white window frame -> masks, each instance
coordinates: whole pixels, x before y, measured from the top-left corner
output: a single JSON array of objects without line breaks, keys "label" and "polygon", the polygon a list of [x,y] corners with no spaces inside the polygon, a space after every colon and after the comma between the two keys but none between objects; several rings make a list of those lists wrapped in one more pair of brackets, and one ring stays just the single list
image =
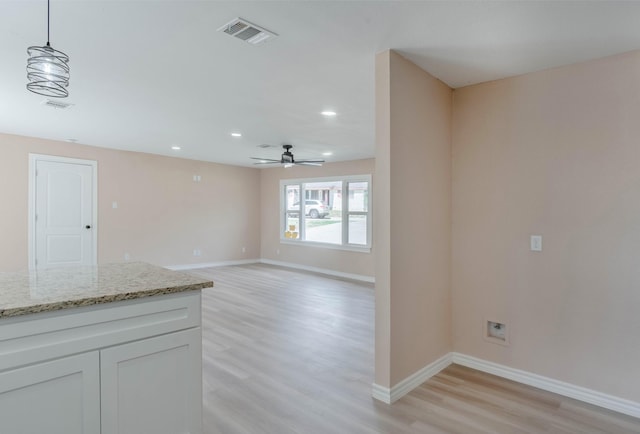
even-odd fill
[{"label": "white window frame", "polygon": [[[336,176],[316,178],[280,179],[280,203],[279,210],[280,214],[279,223],[280,242],[283,244],[300,245],[332,249],[353,251],[369,253],[371,251],[372,239],[372,185],[371,174],[365,175]],[[336,182],[338,181],[342,182],[342,244],[327,243],[305,240],[305,217],[304,209],[306,198],[305,184],[320,182]],[[293,239],[285,238],[284,234],[286,210],[286,185],[298,185],[300,198],[298,211],[300,216],[299,239]],[[357,182],[368,182],[368,192],[367,211],[349,211],[348,207],[349,193],[347,184]],[[349,244],[349,215],[367,215],[367,244]]]}]

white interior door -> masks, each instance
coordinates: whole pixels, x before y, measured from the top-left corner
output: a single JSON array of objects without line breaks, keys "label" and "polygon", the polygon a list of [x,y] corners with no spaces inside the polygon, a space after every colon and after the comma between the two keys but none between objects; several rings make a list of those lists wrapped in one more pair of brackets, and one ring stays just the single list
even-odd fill
[{"label": "white interior door", "polygon": [[94,192],[95,173],[96,167],[95,162],[57,158],[48,161],[44,155],[32,162],[35,169],[34,215],[32,217],[35,228],[33,235],[35,239],[32,246],[35,250],[33,267],[40,268],[86,265],[94,265],[96,261],[95,246],[96,238]]}]

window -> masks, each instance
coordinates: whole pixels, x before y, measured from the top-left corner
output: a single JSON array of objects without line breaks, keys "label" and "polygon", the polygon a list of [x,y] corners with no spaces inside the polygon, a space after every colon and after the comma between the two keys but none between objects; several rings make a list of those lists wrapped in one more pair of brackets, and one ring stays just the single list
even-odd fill
[{"label": "window", "polygon": [[299,243],[344,249],[369,251],[371,244],[371,180],[369,175],[335,178],[309,179],[299,180],[281,180],[281,242]]}]

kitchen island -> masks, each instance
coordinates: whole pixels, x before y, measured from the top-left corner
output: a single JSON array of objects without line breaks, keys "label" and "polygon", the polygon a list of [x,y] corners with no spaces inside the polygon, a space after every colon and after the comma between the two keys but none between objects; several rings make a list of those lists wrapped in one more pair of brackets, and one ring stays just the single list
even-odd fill
[{"label": "kitchen island", "polygon": [[122,263],[94,267],[66,268],[18,273],[0,273],[0,432],[8,434],[37,433],[58,434],[154,434],[201,433],[202,389],[201,354],[201,289],[213,286],[213,282],[143,263]]}]

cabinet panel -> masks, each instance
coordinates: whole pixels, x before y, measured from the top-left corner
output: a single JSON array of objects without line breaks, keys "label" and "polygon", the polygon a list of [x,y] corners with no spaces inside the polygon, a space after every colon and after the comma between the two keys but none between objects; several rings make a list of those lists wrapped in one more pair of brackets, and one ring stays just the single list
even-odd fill
[{"label": "cabinet panel", "polygon": [[0,371],[78,353],[91,351],[193,327],[200,326],[200,291],[191,291],[186,293],[172,294],[63,310],[3,319],[0,328]]},{"label": "cabinet panel", "polygon": [[187,330],[105,349],[100,352],[101,373],[102,423],[102,434],[138,434],[143,433],[166,434],[200,434],[202,430],[201,421],[202,408],[201,359],[201,328]]},{"label": "cabinet panel", "polygon": [[0,373],[0,431],[4,434],[31,434],[36,433],[59,434],[100,434],[100,394],[99,353],[95,351],[7,371]]}]

